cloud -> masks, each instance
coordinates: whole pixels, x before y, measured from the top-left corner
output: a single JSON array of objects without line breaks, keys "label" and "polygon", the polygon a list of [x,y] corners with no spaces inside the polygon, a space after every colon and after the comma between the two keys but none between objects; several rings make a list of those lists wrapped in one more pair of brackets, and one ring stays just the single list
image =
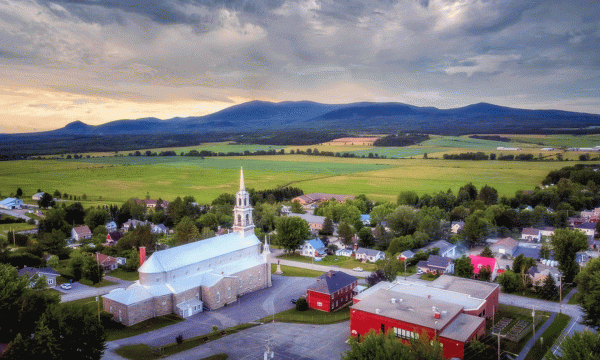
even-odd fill
[{"label": "cloud", "polygon": [[477,55],[479,56],[472,57],[460,62],[459,66],[450,66],[445,69],[445,73],[452,75],[464,73],[468,76],[471,76],[476,73],[495,73],[501,70],[507,62],[517,61],[521,58],[519,55]]}]

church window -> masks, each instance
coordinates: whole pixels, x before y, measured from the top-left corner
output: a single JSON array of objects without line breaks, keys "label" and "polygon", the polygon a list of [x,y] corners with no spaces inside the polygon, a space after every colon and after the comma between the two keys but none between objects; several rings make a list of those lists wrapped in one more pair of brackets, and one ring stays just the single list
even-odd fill
[{"label": "church window", "polygon": [[262,280],[261,279],[261,274],[259,270],[258,275],[258,281]]},{"label": "church window", "polygon": [[217,295],[216,301],[219,302],[220,302],[220,292],[217,292],[216,297]]},{"label": "church window", "polygon": [[249,284],[252,284],[252,275],[250,275],[249,278]]},{"label": "church window", "polygon": [[240,197],[238,200],[238,205],[241,206],[242,205],[242,201]]},{"label": "church window", "polygon": [[242,287],[242,280],[240,277],[239,281],[239,285],[241,289]]},{"label": "church window", "polygon": [[231,296],[231,287],[228,287],[228,298],[232,297]]},{"label": "church window", "polygon": [[247,200],[248,199],[244,198],[244,206],[248,205],[247,204]]},{"label": "church window", "polygon": [[241,215],[238,215],[238,225],[241,225],[242,221]]},{"label": "church window", "polygon": [[249,214],[246,214],[246,225],[249,225],[250,223],[250,221]]}]

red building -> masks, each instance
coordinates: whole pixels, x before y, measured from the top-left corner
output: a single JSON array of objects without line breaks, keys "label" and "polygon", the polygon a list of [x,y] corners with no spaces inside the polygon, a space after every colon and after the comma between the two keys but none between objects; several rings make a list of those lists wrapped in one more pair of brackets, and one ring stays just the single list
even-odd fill
[{"label": "red building", "polygon": [[306,298],[310,308],[330,312],[335,311],[352,301],[353,297],[353,291],[357,284],[357,278],[340,271],[330,271],[318,277],[316,282],[307,289],[307,294]]},{"label": "red building", "polygon": [[351,336],[363,336],[371,330],[386,332],[391,331],[400,339],[404,341],[421,336],[424,332],[431,339],[435,338],[443,345],[445,358],[463,358],[466,344],[470,341],[482,337],[485,333],[485,319],[492,317],[498,307],[499,293],[499,286],[495,284],[443,275],[432,283],[426,283],[400,279],[393,282],[382,282],[357,295],[351,308]]}]

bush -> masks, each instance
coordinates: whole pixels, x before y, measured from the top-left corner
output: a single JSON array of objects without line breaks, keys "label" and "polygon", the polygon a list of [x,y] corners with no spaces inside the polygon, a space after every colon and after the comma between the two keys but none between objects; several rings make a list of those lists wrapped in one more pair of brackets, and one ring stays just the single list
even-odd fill
[{"label": "bush", "polygon": [[309,309],[308,303],[306,299],[302,297],[300,297],[296,302],[296,310],[301,311],[305,311]]},{"label": "bush", "polygon": [[179,346],[180,345],[183,343],[183,336],[184,335],[180,334],[176,337],[176,342]]}]

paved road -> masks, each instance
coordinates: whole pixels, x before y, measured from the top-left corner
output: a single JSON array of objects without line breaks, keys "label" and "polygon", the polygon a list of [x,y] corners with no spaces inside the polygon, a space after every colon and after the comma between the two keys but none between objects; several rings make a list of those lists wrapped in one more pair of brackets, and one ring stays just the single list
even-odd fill
[{"label": "paved road", "polygon": [[9,215],[14,217],[19,218],[26,220],[26,221],[30,219],[30,218],[25,215],[28,210],[10,210],[0,209],[0,213]]},{"label": "paved road", "polygon": [[122,280],[114,277],[108,276],[104,276],[104,279],[116,283],[116,284],[99,288],[89,287],[76,282],[73,284],[73,288],[70,290],[64,290],[58,286],[54,288],[59,291],[63,294],[61,297],[61,302],[67,302],[77,300],[94,296],[103,295],[109,293],[111,290],[119,288],[126,288],[135,282]]},{"label": "paved road", "polygon": [[293,307],[290,300],[304,294],[307,287],[315,281],[313,278],[289,277],[273,275],[273,287],[258,291],[242,296],[238,302],[214,311],[209,311],[197,314],[179,323],[133,337],[107,342],[107,350],[102,359],[122,359],[112,352],[119,346],[143,343],[152,346],[159,346],[173,343],[177,335],[182,334],[184,338],[188,338],[206,334],[212,332],[212,326],[216,325],[220,328],[225,328],[253,321]]}]

